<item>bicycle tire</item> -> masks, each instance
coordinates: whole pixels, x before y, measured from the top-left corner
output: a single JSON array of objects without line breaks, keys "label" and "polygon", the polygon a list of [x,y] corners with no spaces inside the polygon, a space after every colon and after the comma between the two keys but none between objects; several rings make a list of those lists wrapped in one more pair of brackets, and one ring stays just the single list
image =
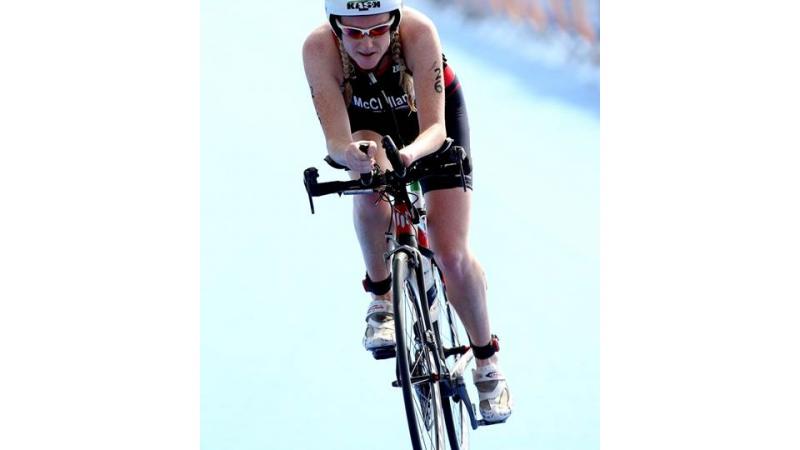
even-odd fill
[{"label": "bicycle tire", "polygon": [[[447,299],[445,286],[441,279],[440,271],[434,262],[434,270],[438,294],[436,299],[438,311],[438,319],[434,326],[443,349],[451,349],[459,347],[467,342],[465,330],[455,310]],[[469,450],[469,432],[471,425],[466,402],[457,396],[451,396],[441,390],[444,421],[450,450]],[[444,357],[443,363],[449,373],[463,355],[458,353]],[[451,381],[451,383],[463,383],[463,376]]]},{"label": "bicycle tire", "polygon": [[422,331],[424,321],[421,316],[419,308],[419,296],[416,278],[416,274],[410,263],[408,255],[403,252],[398,252],[393,259],[393,300],[397,349],[397,368],[413,450],[445,450],[444,438],[445,434],[442,413],[442,400],[439,383],[431,377],[436,356],[420,337],[425,335]]}]

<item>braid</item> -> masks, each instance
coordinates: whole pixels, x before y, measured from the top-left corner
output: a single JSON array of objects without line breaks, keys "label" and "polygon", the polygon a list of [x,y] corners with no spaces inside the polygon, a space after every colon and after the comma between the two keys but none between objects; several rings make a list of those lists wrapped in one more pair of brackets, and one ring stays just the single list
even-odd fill
[{"label": "braid", "polygon": [[401,55],[401,43],[399,31],[395,30],[391,36],[391,46],[392,58],[395,64],[399,65],[401,75],[400,80],[400,84],[408,98],[408,103],[412,112],[416,112],[415,94],[414,89],[413,77],[408,72],[406,67],[404,58]]},{"label": "braid", "polygon": [[352,100],[353,94],[353,89],[350,81],[355,75],[355,69],[351,60],[344,48],[340,39],[338,44],[342,62],[344,78],[342,86],[344,98],[346,106],[349,106]]}]

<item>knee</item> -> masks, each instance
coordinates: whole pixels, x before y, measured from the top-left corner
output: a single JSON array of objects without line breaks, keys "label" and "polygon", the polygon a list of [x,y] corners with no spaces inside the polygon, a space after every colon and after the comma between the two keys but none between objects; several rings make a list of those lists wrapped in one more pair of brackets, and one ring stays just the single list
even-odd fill
[{"label": "knee", "polygon": [[373,223],[379,223],[385,225],[391,211],[386,203],[379,200],[377,194],[371,195],[359,195],[354,197],[354,209],[353,211],[355,220],[359,222],[368,224]]},{"label": "knee", "polygon": [[444,273],[446,278],[462,278],[468,272],[469,268],[470,256],[466,248],[455,247],[446,247],[442,248],[434,249],[435,257],[436,262]]}]

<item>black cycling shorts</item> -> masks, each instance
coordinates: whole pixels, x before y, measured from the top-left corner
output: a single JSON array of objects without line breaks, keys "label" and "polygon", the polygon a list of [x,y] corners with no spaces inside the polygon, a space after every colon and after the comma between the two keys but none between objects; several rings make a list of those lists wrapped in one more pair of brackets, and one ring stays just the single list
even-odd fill
[{"label": "black cycling shorts", "polygon": [[[445,101],[445,119],[447,136],[455,140],[453,144],[464,148],[470,161],[470,169],[464,176],[467,188],[473,189],[472,176],[472,171],[473,161],[471,157],[469,127],[467,112],[463,94],[460,88],[450,94]],[[458,187],[462,187],[462,182],[460,173],[453,175],[434,175],[428,176],[420,180],[420,182],[423,193],[434,190]]]}]

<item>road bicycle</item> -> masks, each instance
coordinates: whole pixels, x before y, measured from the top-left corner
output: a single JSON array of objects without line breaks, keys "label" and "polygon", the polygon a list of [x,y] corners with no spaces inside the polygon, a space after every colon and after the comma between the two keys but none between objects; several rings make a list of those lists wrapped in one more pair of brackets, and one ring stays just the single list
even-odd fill
[{"label": "road bicycle", "polygon": [[[447,441],[450,450],[467,450],[469,446],[469,430],[501,422],[488,423],[477,418],[462,376],[474,357],[464,329],[447,297],[445,280],[428,245],[425,230],[425,212],[419,179],[431,174],[460,174],[464,191],[464,173],[469,171],[469,161],[463,148],[454,144],[450,138],[435,152],[405,167],[390,136],[383,136],[382,144],[393,170],[382,171],[376,164],[371,173],[361,175],[359,180],[318,182],[319,172],[314,166],[304,170],[304,181],[312,213],[314,209],[313,198],[330,194],[351,195],[379,193],[380,199],[391,204],[392,220],[386,234],[388,249],[386,256],[391,272],[396,344],[393,349],[375,354],[376,359],[396,357],[396,377],[391,386],[401,388],[413,450],[445,450]],[[335,168],[347,169],[327,157],[326,161]]]}]

